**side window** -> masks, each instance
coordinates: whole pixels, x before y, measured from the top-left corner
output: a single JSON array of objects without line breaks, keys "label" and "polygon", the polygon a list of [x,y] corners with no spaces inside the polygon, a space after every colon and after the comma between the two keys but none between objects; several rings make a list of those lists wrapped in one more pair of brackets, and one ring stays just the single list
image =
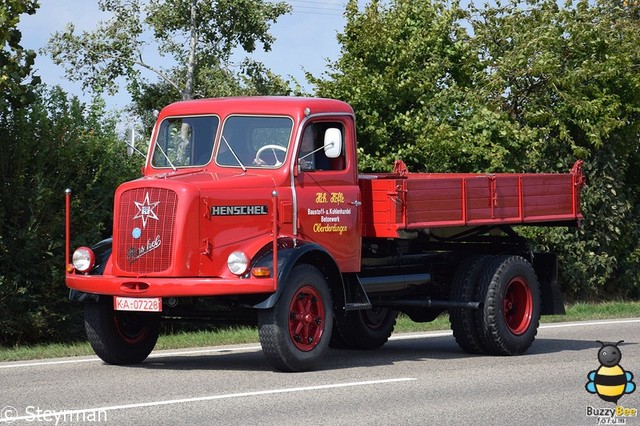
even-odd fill
[{"label": "side window", "polygon": [[[309,124],[305,127],[300,145],[300,149],[298,157],[299,166],[302,171],[316,171],[339,170],[344,170],[346,166],[344,147],[344,125],[339,122],[315,122]],[[329,158],[325,155],[324,148],[324,136],[327,129],[336,128],[340,129],[343,139],[343,151],[339,157],[335,158]]]}]

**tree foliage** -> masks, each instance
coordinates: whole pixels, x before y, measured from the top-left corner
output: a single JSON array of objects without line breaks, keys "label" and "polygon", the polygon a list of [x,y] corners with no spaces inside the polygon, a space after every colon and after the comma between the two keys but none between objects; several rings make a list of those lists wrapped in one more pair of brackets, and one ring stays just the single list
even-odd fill
[{"label": "tree foliage", "polygon": [[[253,96],[262,95],[285,96],[293,94],[303,94],[303,89],[298,85],[286,80],[270,71],[262,64],[247,58],[242,64],[242,70],[241,75],[234,74],[230,69],[216,68],[208,69],[201,74],[198,86],[198,94],[205,97]],[[154,111],[179,99],[167,82],[159,81],[154,83],[141,83],[137,92],[132,94],[132,104],[130,108],[133,113],[141,119],[145,132],[150,134],[155,120]]]},{"label": "tree foliage", "polygon": [[[635,0],[576,0],[560,5],[554,0],[512,0],[463,9],[458,3],[444,0],[370,2],[362,11],[354,0],[346,6],[347,25],[339,36],[342,52],[323,77],[309,76],[319,95],[343,99],[353,104],[358,120],[361,166],[369,170],[388,170],[395,158],[403,158],[415,171],[567,171],[577,158],[584,159],[588,185],[583,192],[584,226],[576,230],[543,227],[522,229],[538,246],[561,254],[561,283],[568,297],[586,299],[607,296],[640,297],[640,72],[640,10]],[[0,0],[0,131],[3,136],[0,165],[3,180],[0,201],[0,344],[67,339],[79,335],[78,306],[68,303],[64,277],[64,189],[73,188],[73,242],[97,241],[111,234],[113,190],[120,182],[137,177],[140,162],[126,157],[112,118],[98,97],[88,106],[58,89],[42,88],[30,71],[36,54],[20,47],[19,14],[35,12],[38,3],[26,0]],[[231,68],[230,52],[238,46],[250,52],[261,44],[267,50],[273,41],[268,29],[287,8],[284,4],[259,1],[102,0],[99,5],[114,16],[91,33],[75,34],[73,27],[55,35],[49,46],[57,60],[66,63],[68,75],[97,91],[115,89],[118,77],[126,78],[139,113],[145,113],[181,97],[291,93],[290,84],[251,59]],[[159,70],[157,82],[142,79],[141,68],[149,64],[141,58],[147,34],[153,34],[161,52],[176,62]],[[196,49],[188,42],[195,30]]]},{"label": "tree foliage", "polygon": [[31,75],[31,71],[36,55],[34,51],[24,49],[20,44],[22,34],[17,28],[21,14],[34,14],[38,6],[36,0],[0,0],[0,114],[11,108],[15,108],[31,99],[29,87],[39,83],[39,78],[33,76],[30,83],[25,84],[25,80]]},{"label": "tree foliage", "polygon": [[[452,97],[462,95],[474,72],[475,61],[468,42],[469,37],[460,22],[465,13],[457,6],[449,8],[445,2],[415,1],[401,0],[386,7],[374,0],[361,12],[356,1],[350,1],[346,10],[347,23],[343,33],[337,36],[342,47],[340,58],[332,64],[325,80],[320,80],[310,76],[311,82],[316,84],[318,95],[341,98],[350,102],[356,112],[359,125],[360,165],[365,169],[389,168],[396,156],[401,156],[411,168],[433,169],[442,166],[441,160],[447,162],[448,152],[456,149],[450,144],[457,139],[455,133],[456,105],[450,102]],[[440,156],[432,152],[435,145],[439,145]]]},{"label": "tree foliage", "polygon": [[[69,24],[65,31],[54,34],[47,47],[55,63],[63,66],[70,80],[82,81],[84,86],[100,93],[104,91],[115,92],[118,88],[118,78],[124,77],[128,84],[128,91],[135,97],[147,97],[159,88],[167,89],[173,100],[216,95],[225,95],[225,91],[209,85],[231,86],[236,90],[243,79],[231,70],[231,55],[237,47],[250,54],[261,45],[268,52],[275,38],[268,31],[281,15],[291,11],[287,3],[258,0],[218,0],[214,1],[194,0],[99,0],[100,10],[112,14],[112,18],[99,24],[95,31],[76,34],[74,24]],[[167,59],[168,66],[155,66],[145,56],[145,49],[149,46]],[[157,83],[145,81],[140,71],[144,69],[153,73],[159,78]]]},{"label": "tree foliage", "polygon": [[462,9],[457,2],[435,0],[420,2],[401,0],[382,3],[374,0],[361,11],[354,0],[347,4],[345,31],[338,36],[342,47],[340,59],[332,63],[324,78],[310,77],[320,95],[340,98],[352,103],[358,116],[360,149],[365,169],[388,169],[395,158],[403,158],[412,170],[440,171],[567,171],[576,159],[586,159],[589,184],[583,195],[584,226],[577,231],[544,228],[522,231],[533,237],[540,246],[560,252],[562,259],[562,285],[571,297],[598,297],[604,294],[638,297],[640,272],[639,180],[640,90],[640,29],[637,6],[626,2],[570,0],[561,6],[554,0],[513,0]]},{"label": "tree foliage", "polygon": [[58,89],[40,90],[31,106],[14,112],[10,121],[3,122],[0,126],[3,136],[3,152],[0,168],[3,178],[3,185],[0,192],[3,201],[0,205],[0,288],[0,344],[30,343],[38,341],[67,340],[71,337],[78,337],[77,326],[82,322],[72,315],[80,310],[67,300],[68,290],[64,284],[64,190],[69,187],[73,189],[72,224],[74,243],[99,240],[111,235],[113,199],[113,189],[120,183],[138,176],[141,163],[126,157],[125,146],[115,132],[115,119],[105,112],[104,104],[97,99],[88,107]]}]

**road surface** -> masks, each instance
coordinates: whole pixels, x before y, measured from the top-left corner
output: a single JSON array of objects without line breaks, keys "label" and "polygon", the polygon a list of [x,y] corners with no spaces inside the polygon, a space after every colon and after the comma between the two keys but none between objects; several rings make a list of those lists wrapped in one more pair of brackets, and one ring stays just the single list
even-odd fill
[{"label": "road surface", "polygon": [[[585,389],[588,373],[599,368],[597,340],[626,342],[620,345],[622,358],[618,365],[634,375],[636,385],[640,378],[640,318],[545,325],[540,328],[537,339],[526,355],[515,357],[472,356],[460,352],[450,332],[423,333],[418,335],[395,335],[383,348],[373,351],[330,350],[322,370],[305,373],[279,373],[271,370],[258,345],[251,345],[154,352],[144,364],[126,367],[106,365],[94,357],[0,363],[0,424],[128,424],[143,425],[176,424],[275,425],[303,424],[324,425],[431,425],[441,424],[595,425],[607,418],[587,415],[590,410],[616,408],[615,404],[603,400]],[[614,422],[640,425],[640,416],[633,416],[633,410],[640,409],[640,390],[620,397],[618,405],[629,409],[627,417],[613,417]]]}]

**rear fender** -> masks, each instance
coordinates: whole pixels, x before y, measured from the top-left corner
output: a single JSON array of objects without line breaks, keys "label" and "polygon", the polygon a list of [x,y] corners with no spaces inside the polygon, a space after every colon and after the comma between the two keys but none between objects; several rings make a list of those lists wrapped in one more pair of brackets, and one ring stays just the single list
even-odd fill
[{"label": "rear fender", "polygon": [[[346,299],[343,279],[337,264],[331,255],[321,246],[317,244],[298,240],[296,245],[291,239],[280,239],[278,243],[278,251],[277,255],[278,285],[276,291],[260,303],[253,306],[257,309],[268,309],[273,307],[279,299],[282,292],[294,267],[299,264],[308,264],[317,268],[326,280],[331,292],[334,307],[336,312],[344,309]],[[267,246],[251,265],[256,266],[262,266],[271,268],[273,264],[273,254],[270,246]]]}]

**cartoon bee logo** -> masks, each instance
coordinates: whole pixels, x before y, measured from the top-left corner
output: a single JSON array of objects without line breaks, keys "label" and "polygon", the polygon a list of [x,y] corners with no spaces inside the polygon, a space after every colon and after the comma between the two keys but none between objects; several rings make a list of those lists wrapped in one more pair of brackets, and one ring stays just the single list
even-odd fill
[{"label": "cartoon bee logo", "polygon": [[621,350],[617,347],[624,341],[619,341],[615,344],[596,341],[602,345],[598,352],[598,359],[601,365],[597,370],[589,372],[587,376],[589,380],[585,386],[588,393],[597,394],[603,401],[612,402],[616,404],[622,395],[633,393],[637,385],[632,381],[633,375],[631,372],[625,371],[619,364],[622,358]]}]

